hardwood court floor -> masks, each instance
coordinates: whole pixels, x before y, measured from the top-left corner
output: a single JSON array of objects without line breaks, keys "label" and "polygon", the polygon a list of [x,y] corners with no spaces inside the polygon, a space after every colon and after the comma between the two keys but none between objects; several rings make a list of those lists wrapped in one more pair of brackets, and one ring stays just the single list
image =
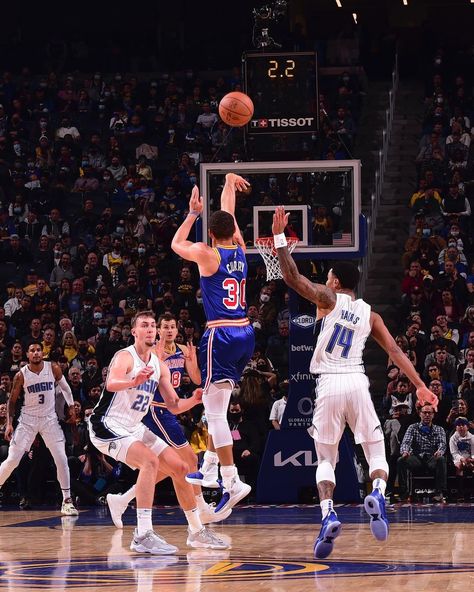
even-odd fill
[{"label": "hardwood court floor", "polygon": [[460,506],[400,506],[390,515],[391,529],[389,541],[381,544],[371,537],[365,514],[360,506],[340,507],[338,513],[344,525],[330,560],[314,561],[312,554],[314,538],[319,526],[319,508],[300,506],[261,507],[251,506],[237,508],[226,523],[215,527],[216,531],[233,543],[230,551],[193,550],[186,547],[186,531],[181,511],[174,508],[158,508],[155,512],[156,529],[171,543],[179,546],[179,555],[170,557],[142,556],[129,551],[134,513],[130,508],[125,516],[123,533],[114,528],[105,508],[84,509],[78,518],[62,517],[55,511],[36,511],[22,512],[0,509],[0,591],[56,590],[142,592],[255,592],[301,592],[319,590],[326,592],[374,591],[433,592],[471,589],[474,584],[474,505]]}]

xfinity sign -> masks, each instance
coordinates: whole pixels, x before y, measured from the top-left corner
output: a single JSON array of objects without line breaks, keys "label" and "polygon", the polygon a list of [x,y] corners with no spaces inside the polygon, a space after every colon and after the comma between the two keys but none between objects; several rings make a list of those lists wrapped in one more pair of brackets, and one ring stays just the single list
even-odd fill
[{"label": "xfinity sign", "polygon": [[292,323],[299,327],[304,328],[308,328],[314,326],[315,321],[315,317],[311,315],[299,315],[299,316],[292,318]]},{"label": "xfinity sign", "polygon": [[297,452],[285,458],[284,459],[282,451],[279,451],[274,454],[274,467],[282,467],[286,465],[291,465],[297,467],[315,467],[319,464],[314,450],[301,450]]}]

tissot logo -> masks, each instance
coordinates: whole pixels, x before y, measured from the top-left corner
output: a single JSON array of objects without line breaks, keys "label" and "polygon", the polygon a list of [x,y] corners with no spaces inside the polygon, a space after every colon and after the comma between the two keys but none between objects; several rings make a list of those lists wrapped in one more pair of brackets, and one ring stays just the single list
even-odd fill
[{"label": "tissot logo", "polygon": [[315,117],[300,117],[298,118],[265,118],[255,119],[251,120],[250,124],[252,128],[275,128],[298,127],[308,127],[313,125]]},{"label": "tissot logo", "polygon": [[314,325],[315,321],[315,317],[311,315],[299,315],[299,316],[292,318],[292,323],[298,326],[298,327],[305,328],[311,327]]},{"label": "tissot logo", "polygon": [[283,455],[282,451],[276,452],[274,456],[274,467],[282,467],[289,464],[293,466],[300,467],[308,467],[317,466],[318,462],[315,452],[311,450],[301,450],[283,459]]}]

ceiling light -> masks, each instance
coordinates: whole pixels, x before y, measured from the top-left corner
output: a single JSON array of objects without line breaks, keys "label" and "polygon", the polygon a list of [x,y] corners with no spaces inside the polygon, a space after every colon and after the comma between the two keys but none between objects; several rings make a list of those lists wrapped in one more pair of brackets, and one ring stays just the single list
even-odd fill
[{"label": "ceiling light", "polygon": [[341,0],[335,0],[336,3],[339,8],[342,8],[342,4]]}]

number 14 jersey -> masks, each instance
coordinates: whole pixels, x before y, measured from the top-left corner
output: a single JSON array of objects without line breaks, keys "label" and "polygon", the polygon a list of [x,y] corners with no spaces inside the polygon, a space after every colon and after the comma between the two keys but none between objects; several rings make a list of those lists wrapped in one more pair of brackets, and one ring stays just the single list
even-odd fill
[{"label": "number 14 jersey", "polygon": [[205,313],[208,321],[223,319],[239,319],[246,316],[246,307],[245,294],[247,271],[247,264],[244,252],[240,246],[236,245],[224,246],[218,245],[213,249],[219,261],[219,266],[216,272],[210,276],[201,276],[200,283]]},{"label": "number 14 jersey", "polygon": [[336,297],[336,303],[334,309],[319,321],[320,325],[319,332],[310,365],[310,372],[315,374],[330,373],[364,373],[363,352],[366,341],[371,331],[370,319],[371,307],[361,299],[353,300],[349,295],[338,293]]}]

